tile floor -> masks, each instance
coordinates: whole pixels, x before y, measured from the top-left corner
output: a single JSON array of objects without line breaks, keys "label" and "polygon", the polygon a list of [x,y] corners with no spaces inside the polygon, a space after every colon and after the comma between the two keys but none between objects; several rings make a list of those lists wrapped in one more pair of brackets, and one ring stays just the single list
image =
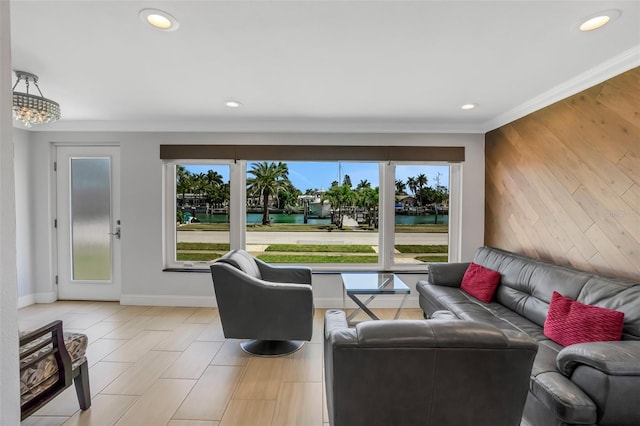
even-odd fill
[{"label": "tile floor", "polygon": [[[299,351],[286,357],[274,358],[250,357],[240,350],[238,340],[225,340],[217,309],[207,308],[124,306],[111,302],[58,302],[51,304],[36,304],[18,310],[20,330],[34,329],[55,319],[63,319],[65,331],[85,332],[89,339],[88,354],[92,404],[88,411],[80,412],[73,386],[23,422],[22,426],[123,425],[138,426],[255,426],[266,425],[319,426],[328,425],[323,384],[323,356],[322,343],[324,310],[317,309],[315,314],[313,339]],[[403,309],[401,318],[422,318],[421,309]],[[396,310],[379,309],[375,311],[381,318],[392,318]]]}]

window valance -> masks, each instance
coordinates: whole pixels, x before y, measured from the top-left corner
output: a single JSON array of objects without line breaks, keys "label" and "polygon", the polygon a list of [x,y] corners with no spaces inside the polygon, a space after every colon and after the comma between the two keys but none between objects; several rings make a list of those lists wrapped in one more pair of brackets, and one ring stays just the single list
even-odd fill
[{"label": "window valance", "polygon": [[385,146],[311,145],[169,145],[160,145],[160,158],[164,160],[185,160],[222,159],[260,161],[430,161],[463,162],[465,158],[465,147],[433,146],[426,147],[412,146]]}]

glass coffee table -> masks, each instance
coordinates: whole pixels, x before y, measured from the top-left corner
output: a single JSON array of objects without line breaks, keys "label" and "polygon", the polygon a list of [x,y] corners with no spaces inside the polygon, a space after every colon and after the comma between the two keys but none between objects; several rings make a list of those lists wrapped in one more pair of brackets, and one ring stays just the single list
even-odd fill
[{"label": "glass coffee table", "polygon": [[[371,319],[378,320],[380,319],[368,308],[368,304],[378,296],[383,295],[394,295],[401,294],[403,297],[396,313],[394,319],[398,319],[401,309],[410,293],[410,288],[393,273],[342,273],[341,276],[344,289],[347,296],[357,304],[358,308],[348,315],[347,319],[349,323],[360,311],[364,311]],[[368,296],[364,301],[359,298],[359,296]]]}]

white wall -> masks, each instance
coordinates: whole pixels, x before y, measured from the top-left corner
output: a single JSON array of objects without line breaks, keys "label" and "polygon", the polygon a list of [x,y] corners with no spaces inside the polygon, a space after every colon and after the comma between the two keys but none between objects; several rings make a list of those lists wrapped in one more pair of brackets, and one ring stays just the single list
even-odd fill
[{"label": "white wall", "polygon": [[0,425],[18,425],[20,416],[18,343],[16,253],[15,197],[13,140],[10,91],[11,85],[10,12],[10,2],[0,0]]},{"label": "white wall", "polygon": [[[206,273],[186,272],[163,272],[162,214],[163,210],[162,162],[159,158],[159,144],[267,144],[352,145],[465,146],[467,156],[463,167],[462,260],[470,260],[477,248],[483,244],[484,228],[484,136],[480,134],[373,134],[215,133],[130,133],[108,132],[31,132],[31,168],[34,180],[32,199],[37,199],[40,206],[46,199],[50,203],[49,194],[52,184],[52,143],[81,143],[85,144],[119,143],[121,147],[122,295],[121,302],[125,304],[144,304],[202,306],[215,306],[210,274]],[[34,212],[34,259],[35,297],[37,301],[46,301],[56,292],[52,277],[55,266],[52,261],[53,239],[51,209],[37,208]],[[319,286],[316,290],[317,307],[329,307],[342,302],[341,287],[335,283],[323,284],[329,277],[313,279]],[[415,292],[411,304],[417,305]]]},{"label": "white wall", "polygon": [[19,129],[14,129],[13,133],[14,149],[15,185],[16,234],[20,237],[16,240],[17,272],[18,298],[18,308],[35,303],[35,282],[33,274],[32,259],[34,233],[32,225],[34,221],[34,209],[47,209],[47,205],[41,205],[32,197],[33,191],[34,176],[33,171],[29,165],[31,160],[29,132]]}]

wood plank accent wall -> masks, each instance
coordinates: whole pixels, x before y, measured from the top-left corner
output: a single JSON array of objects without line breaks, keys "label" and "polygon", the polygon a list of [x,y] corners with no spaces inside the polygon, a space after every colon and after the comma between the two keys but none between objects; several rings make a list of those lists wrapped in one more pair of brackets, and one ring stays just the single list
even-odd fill
[{"label": "wood plank accent wall", "polygon": [[486,173],[485,244],[589,271],[640,281],[640,71],[639,67],[492,131],[485,135]]}]

